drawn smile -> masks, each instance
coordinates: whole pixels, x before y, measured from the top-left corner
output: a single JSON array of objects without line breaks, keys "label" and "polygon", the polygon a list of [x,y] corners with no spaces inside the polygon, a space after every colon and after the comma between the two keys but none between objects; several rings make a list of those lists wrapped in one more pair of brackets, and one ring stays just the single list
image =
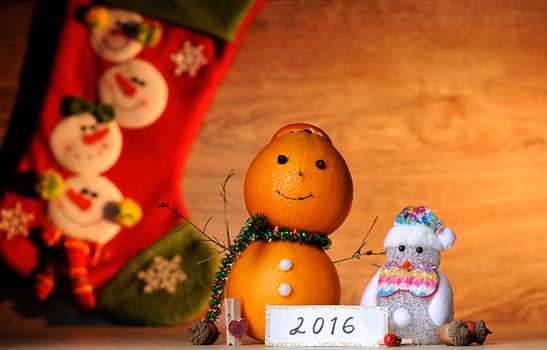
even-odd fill
[{"label": "drawn smile", "polygon": [[280,196],[286,199],[293,200],[304,200],[308,198],[313,198],[313,194],[311,192],[307,195],[303,197],[299,197],[295,198],[284,195],[280,190],[276,190],[276,193]]},{"label": "drawn smile", "polygon": [[87,222],[82,222],[75,219],[68,215],[63,205],[59,206],[61,212],[66,219],[71,222],[82,227],[90,227],[96,225],[97,225],[103,221],[102,217],[97,218]]},{"label": "drawn smile", "polygon": [[112,42],[112,38],[110,35],[106,35],[101,39],[101,44],[109,50],[113,51],[115,52],[120,51],[126,48],[129,42],[128,38],[123,38],[123,40],[119,40],[119,42]]},{"label": "drawn smile", "polygon": [[113,88],[111,93],[112,103],[115,107],[122,111],[122,112],[129,113],[139,110],[142,106],[142,102],[137,102],[132,105],[124,105],[119,101],[117,97],[116,90]]}]

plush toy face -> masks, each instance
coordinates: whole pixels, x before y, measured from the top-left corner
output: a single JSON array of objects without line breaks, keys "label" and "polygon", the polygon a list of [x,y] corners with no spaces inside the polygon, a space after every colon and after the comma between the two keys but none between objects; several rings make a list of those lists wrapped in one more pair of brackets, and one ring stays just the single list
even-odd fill
[{"label": "plush toy face", "polygon": [[387,249],[387,262],[396,262],[401,266],[406,260],[412,265],[408,266],[411,268],[413,264],[424,263],[428,263],[438,268],[440,264],[440,251],[429,247],[398,245],[400,246],[395,247],[391,247]]},{"label": "plush toy face", "polygon": [[92,114],[83,114],[68,117],[60,121],[55,127],[52,133],[50,141],[50,145],[54,158],[65,168],[79,174],[96,174],[101,173],[109,169],[119,158],[122,146],[122,138],[120,130],[116,122],[98,123]]},{"label": "plush toy face", "polygon": [[89,40],[92,48],[96,54],[105,59],[115,62],[122,62],[133,58],[142,50],[143,46],[141,43],[127,36],[123,29],[123,25],[136,25],[142,22],[142,18],[138,13],[127,11],[114,9],[109,11],[109,17],[108,24],[103,27],[91,28]]},{"label": "plush toy face", "polygon": [[65,183],[65,191],[63,195],[51,201],[48,207],[49,216],[53,223],[67,235],[82,240],[97,242],[103,244],[107,242],[117,234],[120,228],[118,224],[114,222],[115,210],[116,204],[122,199],[122,195],[116,186],[105,177],[97,176],[76,176],[67,179]]},{"label": "plush toy face", "polygon": [[167,102],[168,92],[166,83],[162,75],[154,66],[147,62],[139,59],[136,59],[113,67],[107,70],[99,80],[99,94],[102,102],[113,105],[116,115],[116,120],[122,127],[129,128],[139,128],[147,126],[154,122],[160,117],[164,110]]}]

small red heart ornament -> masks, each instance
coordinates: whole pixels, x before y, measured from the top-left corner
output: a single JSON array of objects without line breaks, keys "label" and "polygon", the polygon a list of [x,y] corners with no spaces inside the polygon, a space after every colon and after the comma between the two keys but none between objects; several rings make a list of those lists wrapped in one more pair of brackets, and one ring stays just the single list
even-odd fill
[{"label": "small red heart ornament", "polygon": [[241,340],[246,334],[248,330],[249,326],[248,321],[244,318],[239,319],[241,320],[233,320],[228,323],[228,329],[229,333],[239,340]]}]

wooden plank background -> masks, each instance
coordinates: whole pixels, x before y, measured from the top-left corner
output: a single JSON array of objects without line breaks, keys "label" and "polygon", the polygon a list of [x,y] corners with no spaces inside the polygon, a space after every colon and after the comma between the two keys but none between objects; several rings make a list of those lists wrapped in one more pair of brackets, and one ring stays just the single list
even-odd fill
[{"label": "wooden plank background", "polygon": [[[208,231],[223,234],[223,212],[218,186],[232,167],[237,174],[229,184],[229,222],[235,233],[247,217],[243,197],[244,171],[254,156],[280,126],[294,122],[308,122],[323,127],[347,161],[353,176],[355,191],[353,209],[344,225],[332,235],[333,247],[329,252],[333,260],[351,255],[376,214],[380,217],[367,246],[378,251],[395,216],[405,205],[422,203],[430,207],[457,233],[458,243],[443,255],[441,268],[451,281],[455,296],[456,318],[503,323],[530,323],[547,325],[547,81],[547,1],[353,1],[307,1],[268,1],[250,28],[236,60],[219,91],[195,143],[181,184],[185,201],[196,223],[204,223],[210,215],[213,219]],[[33,6],[32,2],[0,2],[0,137],[4,136],[17,88]],[[343,303],[356,304],[375,269],[363,262],[353,261],[337,265],[342,283]],[[0,300],[0,309],[10,321],[25,319],[13,311],[10,300]],[[382,257],[371,260],[382,264]]]}]

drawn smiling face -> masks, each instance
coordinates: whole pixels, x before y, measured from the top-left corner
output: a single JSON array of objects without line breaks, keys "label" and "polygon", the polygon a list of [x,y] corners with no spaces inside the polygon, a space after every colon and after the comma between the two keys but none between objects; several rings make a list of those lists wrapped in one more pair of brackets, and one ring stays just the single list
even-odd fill
[{"label": "drawn smiling face", "polygon": [[116,120],[122,127],[129,128],[140,128],[145,127],[153,123],[160,117],[164,110],[167,103],[168,91],[166,83],[160,72],[151,64],[143,60],[137,59],[109,68],[99,79],[99,92],[100,98],[103,103],[110,104],[114,106],[116,114]]},{"label": "drawn smiling face", "polygon": [[115,203],[117,203],[122,199],[122,195],[116,186],[106,178],[101,176],[75,176],[65,180],[65,193],[58,198],[50,202],[48,206],[48,214],[52,222],[67,235],[79,239],[92,241],[104,244],[114,237],[120,229],[120,226],[114,222],[115,209]]},{"label": "drawn smiling face", "polygon": [[123,29],[123,26],[130,23],[135,24],[141,23],[144,19],[138,13],[121,10],[111,9],[109,12],[109,23],[104,27],[90,29],[89,39],[90,44],[95,53],[101,57],[107,60],[118,63],[126,61],[135,57],[142,50],[143,45],[136,40],[127,37]]},{"label": "drawn smiling face", "polygon": [[290,132],[277,136],[259,152],[249,167],[245,180],[244,190],[247,209],[252,216],[259,213],[266,215],[272,225],[328,235],[338,228],[348,215],[352,203],[353,191],[351,176],[344,160],[326,136],[302,130],[295,132]]},{"label": "drawn smiling face", "polygon": [[98,123],[92,114],[81,114],[67,117],[57,123],[51,135],[50,141],[50,145],[54,158],[65,168],[75,173],[82,174],[97,174],[108,170],[119,158],[122,146],[122,138],[120,130],[116,122]]}]

